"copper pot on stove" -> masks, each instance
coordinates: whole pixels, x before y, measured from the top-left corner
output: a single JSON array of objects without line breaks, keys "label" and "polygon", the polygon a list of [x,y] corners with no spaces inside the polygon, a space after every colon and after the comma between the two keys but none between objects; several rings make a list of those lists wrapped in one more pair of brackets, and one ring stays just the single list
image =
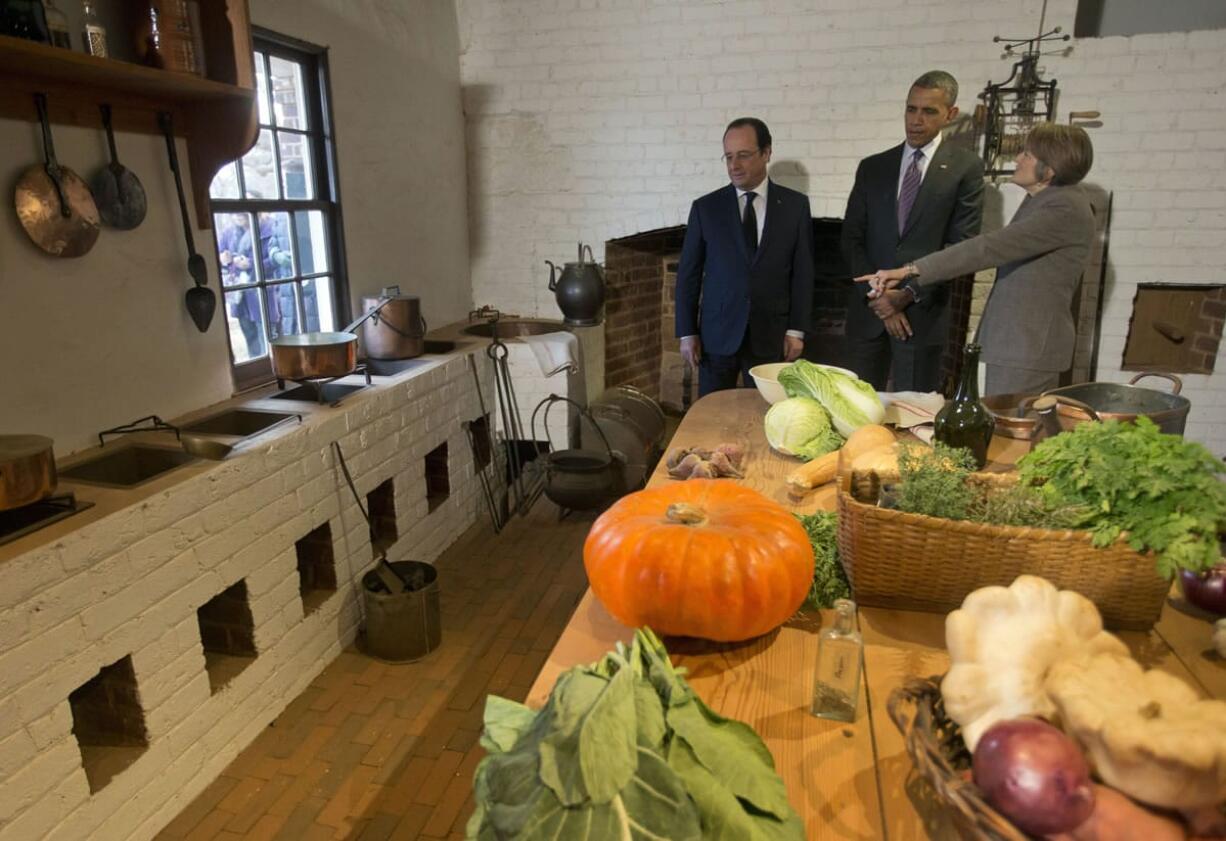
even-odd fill
[{"label": "copper pot on stove", "polygon": [[53,493],[57,484],[57,479],[52,438],[38,435],[0,435],[0,511],[22,507],[40,501]]},{"label": "copper pot on stove", "polygon": [[420,297],[400,294],[398,285],[383,288],[380,298],[362,298],[363,311],[368,312],[378,306],[381,301],[386,301],[378,313],[366,321],[361,328],[362,343],[368,358],[382,360],[401,360],[420,356],[424,351],[424,338],[427,331],[427,323],[421,314]]}]

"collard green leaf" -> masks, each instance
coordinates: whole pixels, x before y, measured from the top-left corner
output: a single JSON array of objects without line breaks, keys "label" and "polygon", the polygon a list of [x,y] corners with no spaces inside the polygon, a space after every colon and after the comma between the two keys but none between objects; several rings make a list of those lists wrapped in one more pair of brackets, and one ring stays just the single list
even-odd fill
[{"label": "collard green leaf", "polygon": [[683,780],[686,790],[697,806],[701,818],[704,841],[799,841],[804,838],[804,828],[799,816],[790,810],[784,820],[745,809],[744,804],[705,767],[698,760],[690,746],[682,738],[672,741],[668,756],[669,764]]},{"label": "collard green leaf", "polygon": [[[678,776],[658,753],[639,747],[637,768],[624,789],[606,803],[587,802],[581,805],[568,807],[561,803],[550,788],[539,785],[523,785],[511,780],[509,788],[489,791],[506,796],[527,795],[512,802],[495,802],[488,807],[480,824],[468,824],[467,834],[470,839],[500,838],[553,839],[560,841],[695,841],[702,838],[699,817]],[[498,770],[509,773],[520,770],[506,764]]]},{"label": "collard green leaf", "polygon": [[754,731],[742,722],[724,719],[705,707],[699,699],[695,698],[690,703],[670,708],[666,712],[667,725],[675,731],[674,739],[681,738],[687,742],[699,762],[726,788],[739,798],[750,803],[759,810],[783,820],[791,811],[783,782],[774,771],[773,761],[768,750]]},{"label": "collard green leaf", "polygon": [[635,680],[630,670],[623,668],[609,680],[583,720],[579,732],[578,756],[585,789],[590,797],[597,803],[608,802],[628,783],[638,764],[636,748],[637,736],[636,723]]},{"label": "collard green leaf", "polygon": [[667,734],[663,708],[659,697],[652,686],[644,680],[639,679],[634,682],[634,697],[637,739],[637,743],[654,750],[660,750]]},{"label": "collard green leaf", "polygon": [[488,695],[484,713],[484,728],[480,741],[481,746],[489,753],[504,752],[511,750],[522,735],[529,730],[537,716],[536,712],[520,703],[494,695]]},{"label": "collard green leaf", "polygon": [[603,691],[609,685],[609,679],[581,669],[573,669],[560,676],[551,697],[551,709],[550,728],[539,744],[540,778],[566,806],[581,804],[590,797],[584,781],[580,761],[580,733],[585,720]]}]

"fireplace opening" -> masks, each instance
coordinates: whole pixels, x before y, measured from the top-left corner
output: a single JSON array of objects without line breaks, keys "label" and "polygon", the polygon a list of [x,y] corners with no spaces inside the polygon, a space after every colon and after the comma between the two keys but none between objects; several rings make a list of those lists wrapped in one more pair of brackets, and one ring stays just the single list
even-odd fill
[{"label": "fireplace opening", "polygon": [[245,580],[240,580],[208,601],[197,610],[198,623],[204,652],[211,693],[216,694],[252,663],[257,654],[254,639],[254,627]]},{"label": "fireplace opening", "polygon": [[445,502],[450,493],[448,450],[447,442],[445,441],[425,455],[424,469],[426,482],[427,513],[432,512]]},{"label": "fireplace opening", "polygon": [[295,542],[299,588],[304,615],[309,615],[318,609],[337,590],[337,580],[330,524],[326,522]]},{"label": "fireplace opening", "polygon": [[90,792],[94,793],[102,789],[116,775],[131,765],[148,748],[148,738],[135,675],[130,654],[103,668],[92,678],[68,695],[72,717],[72,731],[77,741]]},{"label": "fireplace opening", "polygon": [[1213,373],[1226,313],[1226,285],[1140,284],[1135,297],[1123,358],[1123,370],[1208,374]]},{"label": "fireplace opening", "polygon": [[370,520],[369,533],[371,541],[373,557],[378,557],[386,552],[398,539],[394,487],[393,479],[389,478],[379,485],[367,495],[367,509]]},{"label": "fireplace opening", "polygon": [[[683,362],[675,332],[675,284],[685,225],[634,234],[607,242],[605,255],[606,307],[606,386],[633,385],[656,399],[668,412],[684,412],[697,397],[697,376]],[[840,248],[842,219],[817,217],[813,219],[815,250],[815,283],[812,319],[814,331],[806,337],[805,358],[814,362],[849,367],[845,344],[847,309],[851,294],[857,294]],[[949,394],[958,378],[971,307],[973,285],[971,277],[953,281],[950,335],[946,345],[941,383]]]}]

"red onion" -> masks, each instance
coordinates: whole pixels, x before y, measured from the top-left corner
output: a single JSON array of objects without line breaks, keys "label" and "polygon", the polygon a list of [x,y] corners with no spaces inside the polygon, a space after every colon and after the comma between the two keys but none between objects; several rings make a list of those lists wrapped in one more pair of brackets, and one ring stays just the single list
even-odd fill
[{"label": "red onion", "polygon": [[995,723],[981,736],[973,756],[973,779],[991,805],[1023,831],[1033,835],[1047,835],[1071,831],[1083,823],[1094,810],[1094,796],[1088,763],[1076,744],[1055,727],[1036,718],[1018,718]]},{"label": "red onion", "polygon": [[1181,585],[1186,599],[1195,606],[1218,615],[1226,615],[1226,565],[1219,565],[1206,572],[1194,572],[1187,570],[1180,570]]}]

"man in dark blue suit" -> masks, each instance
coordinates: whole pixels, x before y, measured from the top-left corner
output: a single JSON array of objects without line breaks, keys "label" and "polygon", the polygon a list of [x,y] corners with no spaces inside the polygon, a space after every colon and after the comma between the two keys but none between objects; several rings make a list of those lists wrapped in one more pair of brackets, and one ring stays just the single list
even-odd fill
[{"label": "man in dark blue suit", "polygon": [[[920,76],[909,89],[905,110],[905,142],[860,161],[842,227],[842,251],[854,277],[909,262],[979,234],[982,217],[984,164],[974,152],[942,141],[941,131],[957,116],[958,82],[948,73],[936,69]],[[863,285],[853,290],[847,312],[847,366],[881,392],[892,378],[894,391],[939,391],[942,355],[950,330],[951,288],[944,284],[921,293],[912,285],[905,310],[879,317],[871,308]]]},{"label": "man in dark blue suit", "polygon": [[771,135],[765,123],[755,118],[740,118],[729,124],[723,137],[724,158],[731,184],[698,199],[692,205],[678,269],[675,297],[676,331],[684,360],[699,371],[699,395],[736,387],[739,377],[746,386],[753,385],[747,370],[757,364],[798,359],[804,347],[804,334],[810,324],[814,281],[813,228],[808,197],[768,180],[767,169],[771,154]]}]

